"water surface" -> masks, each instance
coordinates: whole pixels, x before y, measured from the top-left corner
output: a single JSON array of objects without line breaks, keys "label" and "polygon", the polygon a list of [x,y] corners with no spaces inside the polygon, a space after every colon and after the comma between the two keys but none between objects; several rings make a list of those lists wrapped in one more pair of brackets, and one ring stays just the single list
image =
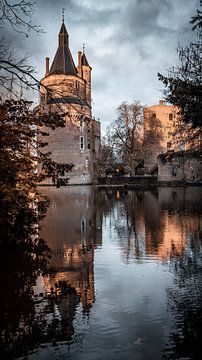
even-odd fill
[{"label": "water surface", "polygon": [[201,236],[202,224],[201,209],[202,189],[197,187],[181,188],[160,188],[154,191],[101,190],[87,187],[42,188],[42,192],[50,198],[51,204],[39,235],[47,241],[52,252],[47,274],[40,275],[34,288],[36,313],[35,320],[40,325],[41,331],[37,346],[29,354],[28,359],[74,359],[78,360],[129,359],[143,360],[174,359],[199,359],[202,352],[201,346],[202,310],[202,267]]}]

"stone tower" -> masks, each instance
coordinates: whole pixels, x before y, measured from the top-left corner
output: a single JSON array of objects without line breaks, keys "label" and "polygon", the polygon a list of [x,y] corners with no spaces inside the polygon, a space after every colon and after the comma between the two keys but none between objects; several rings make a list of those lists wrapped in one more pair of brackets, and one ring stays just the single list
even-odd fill
[{"label": "stone tower", "polygon": [[[58,163],[74,163],[72,171],[64,175],[63,180],[69,178],[68,184],[89,184],[93,183],[95,179],[94,172],[95,161],[99,154],[100,146],[100,122],[92,118],[91,95],[91,68],[84,52],[78,51],[78,65],[76,68],[69,46],[69,36],[63,20],[58,37],[58,47],[54,59],[49,69],[49,58],[46,58],[46,66],[45,77],[41,80],[40,103],[40,113],[46,113],[61,112],[65,113],[65,128],[58,128],[54,130],[48,130],[49,134],[48,141],[49,142],[48,149],[51,153],[51,158]],[[50,184],[50,179],[45,182]]]},{"label": "stone tower", "polygon": [[144,139],[145,143],[144,150],[144,165],[148,172],[151,173],[155,172],[157,169],[157,158],[159,154],[162,154],[172,150],[178,150],[179,145],[177,142],[176,136],[174,137],[173,135],[176,131],[179,123],[178,108],[172,105],[167,105],[164,100],[160,100],[158,105],[149,106],[144,108]]}]

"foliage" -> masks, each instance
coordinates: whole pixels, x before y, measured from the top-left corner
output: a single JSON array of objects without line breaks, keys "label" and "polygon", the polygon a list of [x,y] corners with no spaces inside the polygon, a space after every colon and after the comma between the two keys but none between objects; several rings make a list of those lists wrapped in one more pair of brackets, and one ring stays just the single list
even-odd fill
[{"label": "foliage", "polygon": [[[63,164],[57,164],[50,159],[50,153],[41,151],[47,143],[41,139],[49,135],[43,131],[43,125],[52,128],[64,125],[63,116],[57,114],[41,116],[30,110],[31,103],[23,100],[18,101],[8,100],[0,103],[0,226],[1,230],[0,247],[0,256],[1,282],[4,290],[1,299],[0,348],[1,358],[7,358],[7,349],[11,354],[14,347],[16,356],[15,342],[21,335],[25,336],[26,330],[30,325],[35,315],[32,287],[39,273],[45,271],[49,252],[47,245],[39,236],[39,222],[45,215],[48,204],[48,200],[39,193],[37,185],[45,176],[62,176],[65,171],[69,171],[73,165]],[[37,163],[46,164],[44,174],[37,174]],[[36,330],[33,324],[31,333]],[[40,135],[40,143],[36,140]]]},{"label": "foliage", "polygon": [[197,33],[195,41],[186,46],[178,45],[178,54],[181,65],[171,68],[167,76],[163,76],[162,74],[158,74],[159,81],[162,81],[166,88],[165,97],[168,102],[180,108],[180,114],[185,123],[191,123],[193,127],[201,126],[202,112],[202,91],[201,64],[202,42],[201,43],[202,35],[202,13],[199,9],[194,17],[192,17],[191,23],[194,24],[193,29]]},{"label": "foliage", "polygon": [[[41,140],[38,144],[37,136],[48,135],[40,130],[42,125],[51,126],[64,126],[63,117],[57,114],[53,116],[41,116],[34,114],[30,109],[30,102],[22,100],[18,101],[8,100],[0,104],[0,197],[0,222],[2,231],[8,239],[12,239],[13,234],[13,227],[16,221],[22,212],[26,215],[28,213],[33,212],[35,220],[39,219],[44,212],[47,206],[46,202],[39,198],[39,194],[37,188],[37,184],[46,176],[52,176],[52,172],[47,168],[48,173],[40,174],[37,173],[37,163],[49,163],[51,167],[50,153],[41,152],[39,146],[42,148],[47,144]],[[64,171],[63,167],[59,164],[58,176]],[[65,164],[65,169],[70,170],[72,166]],[[54,170],[58,165],[54,163]],[[8,238],[10,228],[11,234]]]}]

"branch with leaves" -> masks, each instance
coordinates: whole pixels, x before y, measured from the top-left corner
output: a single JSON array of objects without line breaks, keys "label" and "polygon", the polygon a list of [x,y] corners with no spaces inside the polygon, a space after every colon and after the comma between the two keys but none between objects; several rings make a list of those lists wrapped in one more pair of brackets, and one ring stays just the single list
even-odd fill
[{"label": "branch with leaves", "polygon": [[197,31],[196,41],[191,43],[187,46],[178,45],[178,53],[180,65],[170,69],[167,76],[158,73],[158,78],[165,86],[165,99],[170,103],[180,108],[180,114],[184,122],[190,124],[194,127],[202,126],[202,79],[201,75],[202,69],[202,61],[201,57],[202,51],[202,12],[198,9],[196,15],[192,17],[191,23],[194,25],[192,30]]}]

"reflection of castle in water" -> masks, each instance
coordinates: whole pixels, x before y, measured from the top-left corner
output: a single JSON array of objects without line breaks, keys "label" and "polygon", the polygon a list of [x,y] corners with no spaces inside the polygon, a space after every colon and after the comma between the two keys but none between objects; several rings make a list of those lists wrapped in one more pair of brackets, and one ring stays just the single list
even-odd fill
[{"label": "reflection of castle in water", "polygon": [[146,250],[147,254],[154,255],[163,260],[169,259],[170,257],[181,256],[185,249],[187,242],[192,240],[196,234],[199,234],[200,230],[200,218],[199,213],[200,209],[201,193],[199,189],[195,188],[190,189],[182,188],[158,188],[158,196],[153,196],[148,193],[145,203],[145,224]]},{"label": "reflection of castle in water", "polygon": [[50,198],[51,203],[40,234],[47,242],[51,250],[51,257],[48,274],[43,279],[43,284],[51,306],[52,313],[58,313],[60,318],[66,322],[66,332],[72,333],[73,329],[72,324],[78,302],[82,304],[83,313],[88,314],[91,306],[95,300],[94,285],[94,249],[102,243],[102,218],[108,219],[107,221],[113,241],[118,241],[122,254],[124,262],[143,259],[148,256],[157,259],[168,260],[172,257],[181,256],[189,242],[196,241],[200,231],[200,189],[194,188],[190,189],[160,188],[153,191],[128,191],[124,189],[117,191],[112,189],[94,191],[92,187],[65,187],[60,189],[52,188],[43,188],[43,193]]},{"label": "reflection of castle in water", "polygon": [[101,244],[102,239],[101,230],[101,220],[95,206],[95,194],[91,187],[67,187],[59,189],[52,188],[43,188],[42,191],[50,200],[50,207],[48,210],[47,215],[43,222],[40,237],[44,238],[51,250],[51,257],[48,269],[48,275],[43,277],[46,295],[51,299],[57,303],[59,313],[62,320],[68,319],[72,322],[77,304],[81,301],[83,312],[87,314],[95,299],[94,288],[94,249]]},{"label": "reflection of castle in water", "polygon": [[187,243],[195,240],[201,230],[200,225],[201,190],[196,188],[159,188],[154,191],[146,191],[138,190],[134,191],[118,190],[107,190],[109,212],[111,219],[111,223],[118,236],[119,245],[122,249],[123,259],[127,262],[133,259],[140,260],[146,256],[154,257],[163,260],[168,260],[172,257],[180,256],[184,252]]}]

